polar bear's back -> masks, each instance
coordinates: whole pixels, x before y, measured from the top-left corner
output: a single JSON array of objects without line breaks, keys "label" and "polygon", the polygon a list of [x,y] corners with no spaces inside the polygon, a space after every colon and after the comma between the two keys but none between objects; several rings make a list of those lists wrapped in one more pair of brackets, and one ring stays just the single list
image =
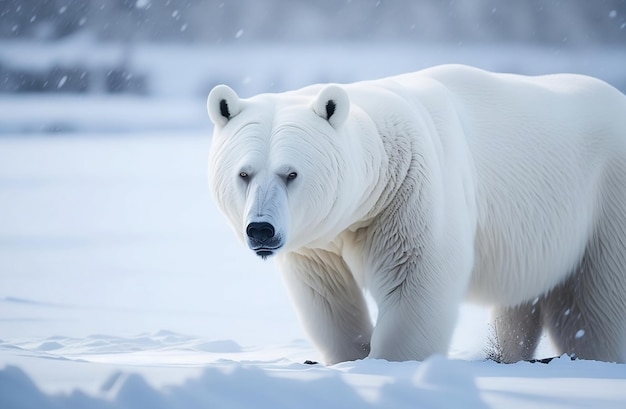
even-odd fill
[{"label": "polar bear's back", "polygon": [[[576,74],[554,74],[538,76],[529,76],[501,73],[494,73],[463,65],[443,65],[408,74],[389,78],[395,83],[399,84],[409,92],[420,95],[425,82],[432,80],[439,84],[448,91],[448,96],[454,100],[456,107],[464,116],[465,124],[470,128],[484,126],[480,131],[468,136],[479,137],[483,135],[487,137],[500,132],[498,136],[506,138],[506,134],[501,128],[515,122],[522,126],[520,132],[533,130],[533,124],[542,125],[547,129],[555,125],[561,130],[565,126],[571,129],[573,134],[579,134],[584,137],[603,134],[607,138],[611,138],[610,142],[614,148],[616,144],[623,146],[626,136],[617,136],[626,124],[626,97],[615,88],[603,81],[592,77]],[[528,132],[526,142],[534,133]],[[552,132],[554,138],[560,132]]]}]

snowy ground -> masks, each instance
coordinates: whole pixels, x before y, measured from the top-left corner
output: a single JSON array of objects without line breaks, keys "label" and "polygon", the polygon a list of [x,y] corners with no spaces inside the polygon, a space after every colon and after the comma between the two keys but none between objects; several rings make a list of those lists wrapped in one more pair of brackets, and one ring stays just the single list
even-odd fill
[{"label": "snowy ground", "polygon": [[[568,407],[626,408],[626,366],[561,358],[547,365],[524,363],[503,366],[483,359],[488,330],[488,314],[484,309],[464,305],[450,356],[402,363],[367,360],[328,367],[304,365],[303,361],[320,359],[304,335],[272,261],[262,262],[242,246],[212,203],[206,184],[206,164],[211,128],[205,116],[203,99],[183,93],[173,96],[171,80],[156,91],[156,98],[124,97],[0,97],[0,336],[0,408],[71,408],[330,407],[412,408],[417,407]],[[576,58],[567,56],[550,65],[548,55],[526,51],[507,57],[465,52],[477,65],[522,59],[528,72],[578,71],[564,68]],[[606,53],[599,74],[619,75],[615,66],[624,67],[624,53]],[[539,354],[546,357],[553,353],[545,340]],[[422,60],[443,62],[431,53]],[[286,79],[282,86],[298,86],[297,81]],[[361,55],[351,63],[357,65],[368,59]],[[411,62],[398,58],[403,68]],[[375,66],[384,75],[388,67]],[[256,66],[264,76],[269,70]],[[0,46],[0,54],[12,51]]]}]

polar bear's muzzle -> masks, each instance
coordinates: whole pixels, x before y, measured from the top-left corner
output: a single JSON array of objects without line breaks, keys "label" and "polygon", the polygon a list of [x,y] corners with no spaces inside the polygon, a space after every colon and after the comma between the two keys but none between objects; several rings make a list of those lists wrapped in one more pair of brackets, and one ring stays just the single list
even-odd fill
[{"label": "polar bear's muzzle", "polygon": [[276,230],[271,223],[264,221],[248,223],[246,230],[248,245],[259,257],[266,258],[274,254],[283,244],[280,235],[276,235]]},{"label": "polar bear's muzzle", "polygon": [[266,258],[273,255],[284,246],[286,238],[285,233],[289,218],[288,213],[287,196],[284,184],[277,178],[269,178],[264,180],[259,177],[261,183],[254,183],[248,190],[244,233],[249,248],[262,258]]}]

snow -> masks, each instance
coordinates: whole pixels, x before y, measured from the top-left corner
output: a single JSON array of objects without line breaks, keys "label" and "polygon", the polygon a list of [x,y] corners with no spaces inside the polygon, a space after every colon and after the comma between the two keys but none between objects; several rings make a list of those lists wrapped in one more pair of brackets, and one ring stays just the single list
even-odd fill
[{"label": "snow", "polygon": [[[338,46],[329,50],[342,62],[323,73],[324,60],[305,68],[306,62],[323,54],[320,47],[305,51],[264,49],[284,63],[279,72],[275,62],[259,63],[263,50],[247,48],[240,55],[229,49],[213,49],[209,55],[194,47],[161,51],[146,45],[135,54],[136,67],[154,65],[154,87],[150,96],[3,95],[0,99],[0,408],[166,408],[243,407],[362,408],[467,407],[626,408],[626,365],[559,358],[547,363],[498,364],[484,359],[489,336],[488,311],[480,306],[464,305],[449,357],[435,356],[421,362],[394,363],[369,359],[330,366],[305,365],[303,361],[320,359],[304,334],[273,262],[262,262],[235,239],[234,233],[212,202],[206,183],[206,162],[212,129],[205,112],[203,84],[230,79],[246,93],[295,87],[319,80],[350,81],[452,60],[506,70],[506,65],[530,73],[574,71],[621,79],[624,53],[594,50],[592,55],[553,53],[537,49],[489,50],[485,48],[450,50],[422,47],[412,57],[398,57],[400,48],[356,49]],[[102,54],[85,57],[96,65],[108,57],[117,58],[116,49],[104,47]],[[11,54],[15,63],[32,55],[0,46],[0,54]],[[395,65],[369,63],[368,56],[377,51]],[[62,47],[58,54],[71,61],[79,47]],[[43,48],[37,64],[53,64],[53,55]],[[537,356],[544,357],[555,354],[544,338]],[[241,62],[219,70],[216,59]],[[185,63],[193,67],[180,78],[176,73]],[[214,74],[201,76],[202,69]]]}]

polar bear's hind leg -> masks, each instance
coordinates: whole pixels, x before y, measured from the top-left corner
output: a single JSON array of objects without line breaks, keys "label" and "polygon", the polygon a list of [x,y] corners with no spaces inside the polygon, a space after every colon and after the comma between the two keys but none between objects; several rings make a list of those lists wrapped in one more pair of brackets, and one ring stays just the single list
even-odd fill
[{"label": "polar bear's hind leg", "polygon": [[626,165],[614,174],[613,183],[606,184],[601,218],[578,270],[563,283],[546,295],[541,305],[545,325],[559,351],[579,358],[626,363]]}]

